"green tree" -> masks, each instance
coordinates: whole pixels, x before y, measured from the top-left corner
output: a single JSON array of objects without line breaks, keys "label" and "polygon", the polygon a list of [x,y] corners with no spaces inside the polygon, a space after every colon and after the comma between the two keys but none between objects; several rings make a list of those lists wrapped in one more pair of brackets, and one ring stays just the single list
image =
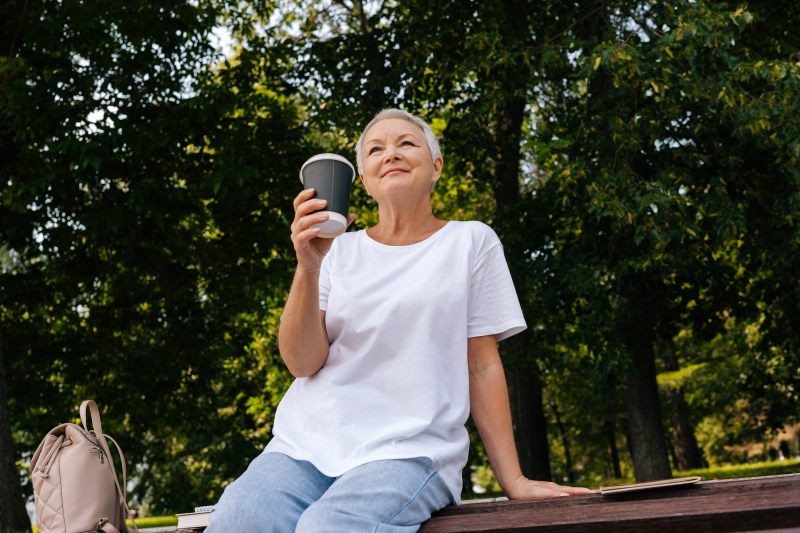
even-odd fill
[{"label": "green tree", "polygon": [[[359,128],[381,107],[400,106],[424,115],[442,137],[447,169],[433,200],[441,216],[490,220],[503,240],[531,329],[503,347],[510,367],[518,445],[526,474],[549,478],[548,419],[554,471],[581,475],[620,463],[616,431],[626,418],[637,478],[670,475],[656,376],[679,378],[709,458],[725,458],[724,445],[797,418],[799,289],[794,279],[799,266],[798,123],[798,8],[791,2],[750,5],[685,1],[467,2],[355,2],[289,2],[273,3],[191,2],[169,6],[116,2],[6,3],[0,19],[0,251],[0,395],[0,488],[0,518],[22,515],[17,466],[53,424],[73,417],[79,400],[92,395],[101,403],[107,424],[138,468],[136,497],[152,511],[180,511],[216,497],[268,440],[274,410],[290,380],[276,352],[275,329],[294,261],[288,235],[291,199],[299,188],[295,169],[316,149],[351,152]],[[234,57],[224,61],[210,46],[209,35],[219,23],[229,28],[237,43]],[[375,217],[367,198],[357,189],[354,204],[362,226]],[[663,357],[673,342],[680,371]],[[727,435],[706,437],[731,421]]]},{"label": "green tree", "polygon": [[[797,177],[795,144],[796,66],[783,29],[797,10],[786,5],[782,21],[771,8],[758,12],[722,3],[669,2],[620,5],[604,14],[605,37],[579,42],[553,62],[550,80],[562,80],[546,93],[539,122],[540,144],[538,163],[552,177],[541,187],[553,190],[562,208],[558,214],[562,240],[555,245],[564,276],[551,286],[557,293],[578,294],[586,304],[575,311],[592,328],[579,332],[588,346],[602,346],[608,365],[630,365],[625,374],[634,463],[638,479],[668,476],[669,470],[656,385],[655,344],[673,338],[682,322],[690,324],[700,335],[712,335],[722,327],[721,312],[733,308],[737,314],[753,313],[753,284],[763,288],[786,284],[789,264],[796,266]],[[776,326],[776,331],[790,332],[788,318]],[[762,261],[774,254],[780,271]]]},{"label": "green tree", "polygon": [[299,186],[295,173],[306,154],[296,104],[283,83],[283,51],[266,43],[239,51],[236,62],[223,62],[208,40],[220,19],[237,20],[239,33],[253,31],[254,23],[269,16],[269,6],[258,4],[244,14],[235,3],[133,4],[126,2],[64,2],[30,7],[14,30],[19,48],[0,65],[0,130],[3,154],[0,193],[0,241],[16,259],[15,268],[2,272],[0,314],[11,426],[19,451],[25,458],[51,426],[74,417],[79,400],[92,396],[101,404],[109,433],[118,437],[130,463],[137,465],[135,498],[155,512],[181,511],[218,496],[224,483],[242,471],[248,460],[259,452],[269,422],[257,418],[252,405],[282,395],[281,371],[274,371],[274,343],[268,341],[285,292],[290,251],[286,209]]}]

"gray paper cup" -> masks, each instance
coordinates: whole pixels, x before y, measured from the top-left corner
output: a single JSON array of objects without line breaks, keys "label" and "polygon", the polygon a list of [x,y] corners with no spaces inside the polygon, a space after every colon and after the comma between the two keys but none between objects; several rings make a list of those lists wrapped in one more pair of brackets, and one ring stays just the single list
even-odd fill
[{"label": "gray paper cup", "polygon": [[300,172],[300,181],[306,189],[315,188],[315,197],[327,200],[326,210],[319,212],[329,214],[329,219],[311,227],[320,227],[319,237],[332,238],[341,234],[347,229],[347,219],[349,211],[349,201],[353,182],[355,178],[355,170],[351,163],[345,158],[336,154],[328,153],[321,153],[310,158],[302,166]]}]

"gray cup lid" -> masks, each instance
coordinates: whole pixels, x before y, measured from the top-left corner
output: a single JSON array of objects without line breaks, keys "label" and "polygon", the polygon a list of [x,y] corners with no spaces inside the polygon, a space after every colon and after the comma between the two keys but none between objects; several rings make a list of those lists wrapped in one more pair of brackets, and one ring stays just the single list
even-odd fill
[{"label": "gray cup lid", "polygon": [[347,164],[350,168],[352,172],[351,182],[354,181],[356,172],[352,164],[344,157],[337,154],[331,153],[321,153],[315,155],[310,158],[302,165],[299,173],[299,177],[300,181],[304,184],[303,175],[303,169],[308,165],[316,161],[330,159],[338,161]]}]

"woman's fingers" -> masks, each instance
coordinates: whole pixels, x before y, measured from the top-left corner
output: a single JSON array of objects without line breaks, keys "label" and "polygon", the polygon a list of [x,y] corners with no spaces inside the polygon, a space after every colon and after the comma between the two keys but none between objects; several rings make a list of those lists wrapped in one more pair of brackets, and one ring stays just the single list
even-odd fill
[{"label": "woman's fingers", "polygon": [[293,208],[297,211],[298,206],[305,201],[313,197],[315,193],[315,188],[309,188],[303,190],[297,195],[293,201]]},{"label": "woman's fingers", "polygon": [[323,222],[331,217],[328,213],[313,213],[296,220],[293,230],[296,234],[297,233],[304,231],[315,224]]},{"label": "woman's fingers", "polygon": [[517,495],[517,499],[529,499],[542,498],[557,497],[563,494],[562,491],[536,484],[529,484],[520,491]]},{"label": "woman's fingers", "polygon": [[581,487],[561,486],[561,491],[570,495],[589,494],[596,492],[587,488]]},{"label": "woman's fingers", "polygon": [[553,482],[533,481],[536,484],[541,486],[542,488],[556,492],[556,495],[571,495],[592,493],[595,491],[582,487],[577,487],[561,485]]},{"label": "woman's fingers", "polygon": [[581,487],[562,486],[552,482],[535,481],[519,476],[506,491],[507,495],[512,499],[527,499],[589,494],[595,491]]},{"label": "woman's fingers", "polygon": [[313,198],[314,192],[314,188],[302,190],[295,198],[293,202],[293,206],[295,211],[295,216],[292,226],[293,232],[299,220],[313,212],[323,209],[327,204],[326,200],[317,198]]},{"label": "woman's fingers", "polygon": [[318,271],[323,257],[331,247],[331,240],[319,238],[320,228],[314,226],[330,218],[329,213],[319,213],[327,204],[326,200],[313,197],[315,193],[314,189],[305,189],[296,196],[293,202],[295,214],[291,227],[291,238],[297,255],[298,267],[311,271]]},{"label": "woman's fingers", "polygon": [[323,209],[327,205],[327,201],[322,199],[312,199],[301,203],[295,211],[295,220],[314,212]]},{"label": "woman's fingers", "polygon": [[296,247],[300,247],[308,242],[317,236],[321,230],[317,226],[303,231],[296,234],[294,239]]}]

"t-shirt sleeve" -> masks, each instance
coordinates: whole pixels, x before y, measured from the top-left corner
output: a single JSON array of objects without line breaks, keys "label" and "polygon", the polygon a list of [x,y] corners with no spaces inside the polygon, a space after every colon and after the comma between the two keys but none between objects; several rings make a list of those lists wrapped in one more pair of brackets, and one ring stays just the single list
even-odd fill
[{"label": "t-shirt sleeve", "polygon": [[477,259],[471,278],[468,306],[468,338],[487,335],[495,335],[498,341],[502,340],[522,331],[527,327],[522,312],[501,244],[494,236],[494,242],[490,244],[490,248],[482,253]]},{"label": "t-shirt sleeve", "polygon": [[327,311],[328,305],[328,300],[331,289],[331,277],[334,247],[333,245],[328,253],[323,259],[320,270],[319,281],[319,306],[320,310]]}]

